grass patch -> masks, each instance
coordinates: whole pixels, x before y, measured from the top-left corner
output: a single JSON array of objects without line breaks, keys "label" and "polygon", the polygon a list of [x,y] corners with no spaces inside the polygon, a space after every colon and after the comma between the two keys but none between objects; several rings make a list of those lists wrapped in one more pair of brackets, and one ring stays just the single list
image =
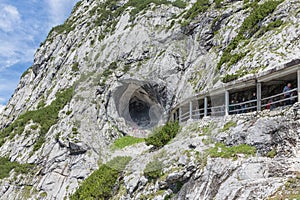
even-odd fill
[{"label": "grass patch", "polygon": [[218,143],[214,145],[216,146],[211,148],[208,150],[210,156],[213,157],[230,158],[237,159],[237,154],[243,154],[248,156],[252,156],[255,155],[256,151],[256,148],[252,146],[246,144],[242,144],[237,146],[226,146],[226,145],[222,143]]},{"label": "grass patch", "polygon": [[70,196],[70,200],[96,199],[107,199],[111,198],[119,177],[120,177],[127,164],[131,161],[132,157],[117,157],[105,164],[100,164],[99,169],[92,173],[88,178],[84,180],[74,194]]},{"label": "grass patch", "polygon": [[292,200],[299,200],[300,198],[300,172],[295,172],[295,177],[291,178],[288,179],[284,186],[285,187],[280,187],[273,195],[268,198],[268,200],[281,200],[285,199]]},{"label": "grass patch", "polygon": [[72,69],[73,72],[78,72],[79,70],[79,64],[80,63],[76,62],[74,64],[73,62]]},{"label": "grass patch", "polygon": [[149,162],[146,166],[144,170],[144,173],[145,177],[146,177],[151,180],[154,180],[160,177],[161,176],[162,176],[163,163],[157,159],[156,159],[153,161]]},{"label": "grass patch", "polygon": [[211,136],[212,132],[216,127],[216,124],[215,123],[211,123],[201,128],[201,132],[199,136],[208,135],[206,136]]},{"label": "grass patch", "polygon": [[266,156],[270,158],[274,158],[277,154],[277,153],[275,149],[272,149],[272,150],[268,152]]},{"label": "grass patch", "polygon": [[53,125],[57,123],[59,111],[64,108],[64,107],[71,99],[73,95],[74,88],[72,87],[56,94],[56,98],[50,105],[37,110],[32,111],[28,111],[20,116],[11,124],[0,132],[0,146],[2,146],[7,138],[8,136],[11,140],[15,135],[19,135],[23,133],[26,125],[31,121],[35,123],[40,125],[40,131],[37,140],[34,145],[34,151],[38,150],[42,145],[45,141],[46,134]]},{"label": "grass patch", "polygon": [[237,123],[233,121],[229,121],[231,122],[227,122],[222,129],[219,130],[219,132],[223,132],[227,131],[232,127],[236,127],[237,125]]},{"label": "grass patch", "polygon": [[111,149],[122,149],[128,146],[134,145],[135,144],[144,142],[146,140],[143,138],[138,138],[130,136],[125,136],[123,137],[122,137],[114,141],[113,146],[112,144]]},{"label": "grass patch", "polygon": [[178,122],[168,122],[167,124],[161,127],[159,127],[155,128],[153,132],[149,137],[145,139],[146,143],[146,145],[152,145],[156,148],[159,148],[164,146],[176,136],[180,129],[180,126]]},{"label": "grass patch", "polygon": [[14,169],[17,174],[26,174],[32,169],[33,165],[31,164],[21,164],[17,162],[11,162],[8,158],[2,157],[0,157],[0,179],[2,179],[8,177],[9,177],[10,172]]}]

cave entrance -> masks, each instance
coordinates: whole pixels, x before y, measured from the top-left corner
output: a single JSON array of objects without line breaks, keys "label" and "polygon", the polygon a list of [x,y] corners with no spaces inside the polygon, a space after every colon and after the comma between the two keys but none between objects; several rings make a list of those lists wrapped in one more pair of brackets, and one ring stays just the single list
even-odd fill
[{"label": "cave entrance", "polygon": [[150,107],[151,106],[147,103],[141,100],[136,97],[135,97],[131,99],[130,98],[129,107],[129,113],[133,121],[134,122],[140,127],[144,127],[148,126],[151,122],[151,119],[149,115]]},{"label": "cave entrance", "polygon": [[150,129],[156,126],[163,120],[165,112],[164,107],[165,107],[166,95],[167,92],[165,87],[155,83],[133,80],[122,80],[122,85],[117,88],[114,92],[114,99],[117,110],[120,117],[124,118],[127,124],[135,128],[142,129],[140,130]]}]

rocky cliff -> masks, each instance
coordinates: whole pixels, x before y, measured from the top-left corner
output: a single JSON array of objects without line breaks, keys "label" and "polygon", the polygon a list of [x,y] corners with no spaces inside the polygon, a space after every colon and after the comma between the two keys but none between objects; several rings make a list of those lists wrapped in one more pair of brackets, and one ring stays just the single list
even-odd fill
[{"label": "rocky cliff", "polygon": [[[153,128],[167,122],[172,106],[189,96],[240,77],[270,69],[299,58],[300,46],[300,2],[296,0],[274,1],[246,0],[242,1],[220,0],[210,1],[206,0],[188,1],[149,0],[145,1],[129,0],[98,1],[83,0],[76,5],[71,15],[64,24],[53,28],[36,53],[33,66],[24,73],[16,90],[0,117],[0,155],[3,160],[3,169],[12,169],[0,181],[0,199],[68,199],[86,179],[91,182],[98,169],[105,169],[103,164],[116,158],[122,161],[121,156],[131,156],[126,167],[114,182],[115,186],[105,198],[122,199],[249,199],[282,198],[289,195],[299,196],[299,122],[299,104],[287,109],[222,118],[210,118],[184,125],[176,138],[158,151],[142,143],[124,148],[113,148],[114,142],[119,138],[129,135],[136,137],[146,137]],[[144,172],[155,162],[154,172],[159,168],[161,172],[155,178]]]}]

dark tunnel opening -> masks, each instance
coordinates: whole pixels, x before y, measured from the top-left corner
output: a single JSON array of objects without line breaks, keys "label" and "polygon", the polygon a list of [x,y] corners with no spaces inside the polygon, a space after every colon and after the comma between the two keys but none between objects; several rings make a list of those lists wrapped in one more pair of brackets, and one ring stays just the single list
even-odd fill
[{"label": "dark tunnel opening", "polygon": [[129,112],[132,119],[138,126],[142,127],[146,127],[151,123],[151,119],[149,114],[150,110],[150,105],[147,103],[135,97],[131,99],[130,98],[129,107]]}]

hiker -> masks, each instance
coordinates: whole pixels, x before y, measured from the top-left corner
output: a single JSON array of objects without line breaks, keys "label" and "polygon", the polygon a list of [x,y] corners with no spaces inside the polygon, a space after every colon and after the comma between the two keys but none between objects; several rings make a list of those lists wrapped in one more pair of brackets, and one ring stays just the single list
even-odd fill
[{"label": "hiker", "polygon": [[286,98],[287,100],[285,102],[285,106],[293,104],[292,103],[291,99],[290,99],[292,94],[291,93],[291,87],[292,87],[291,83],[289,83],[284,87],[283,91],[285,100]]},{"label": "hiker", "polygon": [[274,103],[273,105],[273,101],[271,98],[268,102],[267,106],[266,104],[266,109],[273,110],[275,107]]},{"label": "hiker", "polygon": [[256,92],[253,92],[251,99],[251,101],[254,101],[252,102],[251,103],[251,107],[253,107],[251,110],[252,112],[257,111],[257,99]]},{"label": "hiker", "polygon": [[242,100],[243,105],[242,103],[241,106],[242,111],[240,112],[245,113],[246,113],[246,110],[247,106],[245,102],[247,101],[245,97],[243,97]]}]

